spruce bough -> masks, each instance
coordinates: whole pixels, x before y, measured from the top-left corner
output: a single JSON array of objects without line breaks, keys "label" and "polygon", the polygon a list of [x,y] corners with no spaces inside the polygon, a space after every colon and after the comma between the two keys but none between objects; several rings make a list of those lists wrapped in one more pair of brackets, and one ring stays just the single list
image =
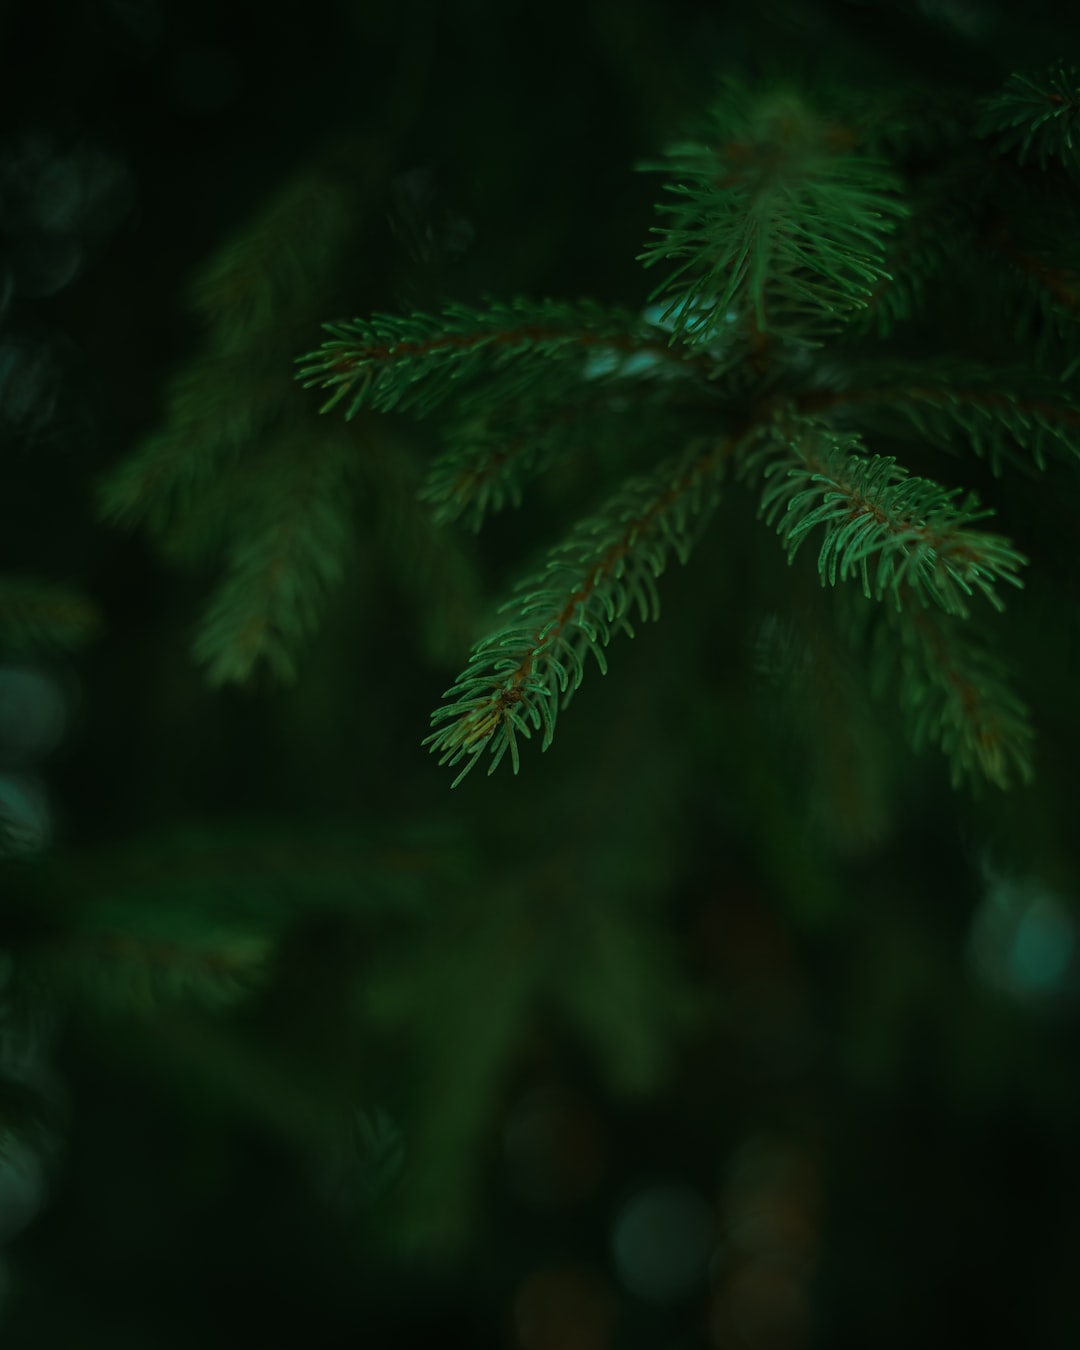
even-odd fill
[{"label": "spruce bough", "polygon": [[[971,620],[976,607],[1000,609],[1028,559],[1005,537],[986,528],[991,512],[974,494],[911,474],[895,457],[872,453],[873,432],[988,458],[995,474],[1077,455],[1078,410],[1059,377],[1075,356],[1074,317],[1058,277],[1033,252],[1026,267],[1016,187],[1026,155],[1073,170],[1072,112],[1080,98],[1074,73],[1058,69],[1042,79],[1016,76],[980,107],[958,108],[928,161],[925,124],[876,117],[850,98],[828,110],[794,90],[755,90],[729,79],[699,132],[647,167],[667,173],[666,196],[642,262],[669,267],[643,316],[554,301],[447,306],[439,316],[377,317],[329,327],[330,339],[302,360],[301,380],[330,391],[324,410],[408,409],[422,416],[450,404],[459,415],[458,430],[431,471],[428,495],[448,519],[518,503],[528,479],[550,465],[560,448],[547,429],[585,398],[642,400],[643,405],[712,400],[717,430],[617,487],[599,510],[580,523],[502,607],[507,624],[476,643],[466,669],[433,715],[427,745],[463,777],[490,751],[489,773],[506,757],[519,768],[519,738],[540,732],[545,750],[591,654],[602,671],[612,635],[660,613],[657,580],[673,555],[685,563],[713,512],[729,469],[757,489],[761,513],[794,555],[805,541],[816,541],[822,585],[856,584],[895,613],[875,634],[894,667],[913,742],[935,741],[950,759],[953,781],[982,778],[1001,786],[1032,776],[1030,717],[991,644]],[[1056,320],[1057,344],[1043,344],[1031,364],[1005,370],[943,354],[915,363],[893,340],[922,318],[928,296],[948,298],[954,247],[977,246],[998,269],[997,283]],[[972,155],[986,162],[980,201],[965,195]]]},{"label": "spruce bough", "polygon": [[[869,682],[901,708],[912,745],[936,744],[947,758],[954,784],[1031,780],[1034,729],[993,622],[1030,563],[969,485],[955,482],[965,459],[994,480],[1076,473],[1080,411],[1068,385],[1080,362],[1074,125],[1080,94],[1075,71],[1060,67],[1012,76],[984,98],[880,98],[837,87],[830,95],[727,79],[698,126],[643,169],[665,175],[658,217],[639,260],[658,283],[639,307],[527,298],[446,304],[437,313],[383,314],[325,325],[326,341],[300,360],[299,380],[345,417],[312,424],[307,400],[286,398],[276,378],[282,343],[327,289],[348,245],[349,191],[314,173],[289,186],[255,226],[221,251],[196,287],[195,300],[211,327],[206,352],[175,385],[165,427],[102,484],[102,517],[147,528],[178,562],[223,558],[226,569],[193,645],[212,682],[248,682],[261,667],[289,681],[329,594],[343,580],[364,492],[402,493],[385,453],[369,458],[352,422],[360,411],[437,419],[443,445],[412,492],[412,530],[426,512],[413,554],[426,560],[413,588],[446,608],[463,567],[445,532],[522,505],[540,475],[599,459],[598,445],[632,449],[635,468],[522,578],[433,715],[428,747],[462,779],[486,754],[519,770],[521,742],[538,733],[544,749],[592,660],[604,671],[611,638],[659,615],[659,579],[673,558],[687,564],[730,484],[742,483],[792,559],[814,547],[822,586],[856,588],[865,613],[838,606],[837,630],[864,657]],[[906,452],[942,459],[942,473],[917,473]]]}]

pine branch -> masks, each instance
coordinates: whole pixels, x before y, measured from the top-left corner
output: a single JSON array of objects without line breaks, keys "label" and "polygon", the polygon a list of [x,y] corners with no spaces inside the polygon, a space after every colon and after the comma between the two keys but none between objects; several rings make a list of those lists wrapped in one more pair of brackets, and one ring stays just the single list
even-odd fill
[{"label": "pine branch", "polygon": [[542,572],[518,582],[518,596],[501,607],[514,613],[513,621],[476,644],[465,672],[444,696],[452,701],[432,714],[432,724],[449,723],[424,739],[444,765],[468,761],[453,782],[456,787],[489,747],[493,756],[489,775],[509,751],[515,774],[519,766],[518,733],[529,739],[533,730],[543,730],[543,750],[552,744],[558,710],[566,707],[583,678],[586,658],[591,651],[603,673],[607,671],[604,650],[617,630],[634,636],[630,615],[636,603],[642,620],[659,617],[657,583],[671,549],[684,564],[696,537],[717,505],[719,472],[738,440],[733,436],[703,452],[699,444],[678,459],[661,464],[651,475],[630,479],[598,513],[579,524],[568,539],[553,550]]},{"label": "pine branch", "polygon": [[[779,746],[787,797],[797,816],[801,814],[814,840],[828,839],[834,849],[858,851],[880,840],[888,828],[889,758],[883,732],[865,680],[839,646],[844,637],[823,604],[808,605],[799,598],[789,608],[789,617],[766,615],[755,651],[757,669],[764,675],[758,704],[760,721]],[[853,591],[848,587],[839,594],[849,599]]]},{"label": "pine branch", "polygon": [[1017,463],[1016,445],[1025,450],[1040,470],[1045,470],[1048,458],[1080,461],[1080,404],[1060,382],[1038,377],[1027,369],[993,369],[970,362],[935,360],[932,365],[897,362],[859,363],[852,366],[822,365],[814,375],[818,388],[796,395],[799,411],[811,415],[827,411],[852,416],[863,425],[892,434],[914,431],[925,444],[958,445],[989,462],[996,476],[1005,462]]},{"label": "pine branch", "polygon": [[410,922],[424,913],[433,897],[456,893],[471,875],[454,831],[422,819],[401,827],[383,825],[358,831],[355,819],[304,826],[286,820],[230,820],[225,823],[191,824],[46,861],[37,868],[30,898],[35,914],[46,919],[46,935],[31,954],[37,979],[67,998],[92,1007],[153,1009],[163,1002],[186,1001],[217,1006],[234,1002],[262,982],[284,935],[298,919],[321,913],[341,915],[350,923],[397,917]]},{"label": "pine branch", "polygon": [[1030,180],[1017,173],[1000,193],[980,235],[981,249],[990,266],[983,269],[973,320],[1000,329],[1002,316],[1008,316],[1008,336],[1022,350],[1033,353],[1036,365],[1066,380],[1080,363],[1080,214],[1074,194],[1061,194],[1051,180]]},{"label": "pine branch", "polygon": [[492,402],[489,389],[483,385],[476,396],[462,398],[442,426],[445,448],[430,464],[420,498],[431,506],[433,521],[443,525],[462,519],[474,532],[479,530],[487,513],[521,505],[523,486],[546,470],[557,459],[571,455],[575,442],[574,423],[590,406],[607,409],[611,399],[605,379],[597,389],[583,383],[581,370],[572,368],[560,371],[557,367],[546,374],[540,388],[528,387],[516,400]]},{"label": "pine branch", "polygon": [[549,419],[547,427],[499,426],[493,417],[459,421],[447,431],[448,448],[431,463],[420,495],[432,508],[432,519],[440,526],[462,520],[473,532],[479,532],[486,515],[521,506],[523,485],[543,472],[566,446],[567,436],[560,435],[562,418]]},{"label": "pine branch", "polygon": [[471,548],[458,532],[442,528],[422,499],[422,470],[415,449],[403,441],[373,432],[366,434],[361,468],[373,470],[361,493],[380,501],[372,532],[364,534],[370,551],[362,563],[372,576],[389,574],[413,606],[421,643],[430,663],[440,667],[455,663],[476,633],[482,580]]},{"label": "pine branch", "polygon": [[[460,520],[477,532],[488,514],[521,504],[526,485],[556,464],[586,455],[595,463],[606,445],[618,445],[618,460],[625,464],[631,445],[663,443],[686,428],[684,403],[670,386],[633,385],[606,377],[583,384],[577,372],[557,401],[527,397],[512,405],[485,406],[481,400],[466,400],[459,414],[443,425],[444,451],[431,462],[421,497],[433,507],[433,519],[440,524]],[[699,409],[705,401],[704,394],[693,401]]]},{"label": "pine branch", "polygon": [[[232,544],[234,573],[232,593],[218,598],[228,607],[238,605],[237,551],[247,546],[252,505],[265,500],[260,453],[272,459],[303,406],[288,378],[297,333],[324,304],[323,293],[357,227],[355,174],[347,156],[292,176],[281,191],[216,253],[196,277],[191,290],[191,305],[209,324],[201,355],[185,365],[169,383],[161,426],[110,473],[97,490],[99,519],[127,526],[140,525],[158,537],[173,560],[202,562]],[[298,430],[292,440],[297,457],[304,457],[313,437]],[[224,632],[203,633],[213,653],[221,654],[227,641]]]},{"label": "pine branch", "polygon": [[677,200],[658,207],[672,222],[651,231],[660,238],[640,255],[646,266],[679,259],[675,270],[652,294],[667,298],[664,319],[673,319],[675,335],[693,343],[710,342],[734,316],[751,322],[760,333],[781,333],[814,343],[865,306],[874,288],[886,274],[883,261],[886,238],[908,211],[899,199],[900,181],[882,160],[851,151],[852,134],[826,120],[796,96],[783,93],[751,94],[731,79],[713,110],[711,123],[700,140],[673,145],[664,161],[640,167],[665,170],[674,181],[665,186]]},{"label": "pine branch", "polygon": [[906,604],[899,614],[886,608],[881,612],[873,638],[874,684],[879,695],[891,690],[899,693],[911,744],[917,752],[930,744],[938,745],[949,761],[952,787],[985,780],[1005,791],[1015,778],[1027,784],[1033,779],[1032,745],[1034,733],[1027,704],[1015,693],[1001,658],[982,639],[978,630],[950,615]]},{"label": "pine branch", "polygon": [[324,282],[355,228],[353,190],[341,176],[315,168],[290,178],[280,192],[246,226],[220,248],[196,277],[191,288],[191,308],[203,315],[212,332],[214,346],[220,353],[246,349],[260,342],[269,326],[280,322],[283,311],[305,302]]},{"label": "pine branch", "polygon": [[210,355],[191,362],[169,383],[163,425],[115,468],[98,489],[98,513],[101,520],[129,527],[142,523],[156,535],[196,513],[202,496],[251,444],[270,427],[278,427],[289,396],[288,358],[273,351],[246,351],[224,355]]},{"label": "pine branch", "polygon": [[210,683],[246,680],[263,661],[280,680],[295,679],[297,651],[315,630],[328,592],[339,582],[352,544],[352,495],[350,486],[356,451],[348,437],[326,437],[304,444],[287,435],[264,460],[257,498],[230,549],[230,572],[219,588],[202,623],[194,648],[196,659],[207,664]]},{"label": "pine branch", "polygon": [[973,252],[978,236],[977,208],[988,187],[984,164],[955,164],[922,182],[912,197],[909,217],[900,224],[886,246],[884,264],[888,271],[875,282],[866,299],[866,307],[853,319],[853,328],[886,339],[902,324],[923,315],[929,305],[955,275],[962,260]]},{"label": "pine branch", "polygon": [[[264,468],[261,458],[251,454],[244,454],[227,466],[221,465],[215,476],[201,484],[188,505],[171,519],[162,516],[155,522],[160,530],[157,541],[162,556],[178,566],[217,568],[237,535],[247,529],[250,515],[260,501]],[[270,444],[265,447],[273,458],[274,442],[287,435],[299,443],[300,433],[298,420],[283,414]]]},{"label": "pine branch", "polygon": [[189,937],[174,938],[135,932],[85,932],[73,935],[62,953],[54,957],[54,967],[70,990],[91,998],[99,1006],[150,1011],[168,1001],[199,1002],[214,1006],[229,1005],[251,991],[265,975],[269,948],[265,936],[255,930],[221,929]]},{"label": "pine branch", "polygon": [[664,335],[632,314],[589,302],[519,301],[490,301],[482,308],[449,303],[439,315],[377,316],[323,326],[333,336],[318,349],[299,359],[303,364],[297,376],[305,385],[334,391],[319,411],[325,412],[343,402],[347,419],[366,407],[376,411],[409,410],[422,417],[450,398],[460,397],[468,381],[485,376],[490,401],[510,401],[558,375],[560,361],[584,372],[589,355],[598,350],[653,353],[656,361],[675,361]]},{"label": "pine branch", "polygon": [[1017,151],[1021,165],[1032,159],[1044,170],[1049,162],[1057,160],[1075,177],[1080,175],[1080,76],[1074,67],[1059,64],[1040,74],[1014,73],[1006,81],[1001,91],[986,102],[978,134],[995,137],[998,150],[1003,153]]},{"label": "pine branch", "polygon": [[98,635],[101,624],[100,616],[94,605],[83,596],[59,584],[32,578],[2,577],[0,581],[0,649],[13,654],[49,650],[74,650]]},{"label": "pine branch", "polygon": [[191,361],[169,382],[161,428],[118,465],[99,487],[98,508],[100,519],[129,526],[143,524],[157,534],[197,512],[199,500],[219,474],[272,427],[279,431],[283,405],[289,400],[287,379],[297,321],[305,321],[355,228],[353,188],[344,176],[315,168],[292,177],[275,197],[211,257],[193,281],[189,303],[208,325],[203,355]]},{"label": "pine branch", "polygon": [[935,158],[954,153],[969,141],[977,111],[968,95],[921,79],[888,90],[877,86],[838,90],[844,106],[843,124],[852,128],[854,144],[859,149],[886,156],[890,161]]},{"label": "pine branch", "polygon": [[1000,580],[1020,587],[1017,569],[1027,561],[1004,537],[971,528],[993,512],[979,508],[974,493],[958,500],[961,489],[948,490],[930,481],[912,476],[891,457],[867,456],[856,434],[838,433],[824,424],[807,418],[761,437],[739,467],[752,480],[760,474],[764,484],[759,512],[787,544],[789,563],[813,529],[824,526],[817,567],[823,586],[859,574],[864,595],[881,600],[889,593],[898,607],[904,594],[962,617],[968,614],[966,599],[979,590],[998,611],[1005,606],[994,588]]}]

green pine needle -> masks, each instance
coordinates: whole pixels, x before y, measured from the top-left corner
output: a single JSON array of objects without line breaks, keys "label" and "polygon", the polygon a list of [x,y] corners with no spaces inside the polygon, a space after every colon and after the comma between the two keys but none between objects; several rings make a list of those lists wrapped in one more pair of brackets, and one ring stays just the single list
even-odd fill
[{"label": "green pine needle", "polygon": [[1022,586],[1017,570],[1028,561],[1005,538],[972,527],[993,512],[979,508],[975,497],[908,474],[892,457],[866,455],[856,434],[838,434],[825,424],[804,418],[770,436],[764,434],[742,463],[744,474],[765,479],[759,512],[787,544],[789,562],[814,529],[824,527],[817,563],[823,586],[858,575],[865,596],[881,600],[888,594],[899,609],[902,597],[914,597],[961,617],[968,615],[968,599],[978,591],[999,611],[1004,605],[994,586],[999,582]]},{"label": "green pine needle", "polygon": [[512,621],[476,644],[464,673],[444,696],[451,702],[432,713],[432,725],[448,723],[424,739],[443,764],[466,763],[453,782],[456,787],[490,747],[490,775],[508,753],[515,773],[519,770],[518,734],[528,739],[534,730],[543,731],[543,751],[552,744],[557,716],[582,682],[587,655],[592,654],[603,674],[607,670],[605,648],[618,630],[634,636],[631,615],[635,605],[642,620],[659,618],[659,595],[656,584],[671,551],[685,564],[694,541],[719,501],[719,478],[732,442],[724,441],[705,450],[696,444],[679,459],[662,464],[651,474],[629,480],[598,513],[579,524],[567,540],[552,551],[541,573],[523,579],[502,609],[514,612]]},{"label": "green pine needle", "polygon": [[101,627],[101,618],[95,606],[79,593],[59,584],[39,579],[9,576],[0,578],[0,649],[13,654],[29,654],[41,651],[75,650],[98,635]]},{"label": "green pine needle", "polygon": [[900,180],[884,161],[852,150],[853,133],[826,120],[797,95],[785,93],[752,94],[736,80],[727,83],[701,139],[672,146],[663,161],[640,166],[668,173],[667,191],[675,198],[657,207],[670,222],[651,231],[659,238],[640,256],[646,266],[675,261],[676,268],[652,293],[666,301],[663,318],[680,338],[696,343],[710,343],[730,323],[751,324],[757,332],[788,335],[815,344],[865,306],[875,287],[888,275],[883,264],[886,238],[908,211],[900,199]]},{"label": "green pine needle", "polygon": [[982,135],[995,137],[998,149],[1004,153],[1015,151],[1021,164],[1034,160],[1043,169],[1056,160],[1075,176],[1080,176],[1080,75],[1075,67],[1058,64],[1039,74],[1013,73],[999,93],[985,102],[980,131]]},{"label": "green pine needle", "polygon": [[593,302],[491,301],[481,307],[449,303],[440,314],[400,316],[377,314],[368,319],[324,325],[331,338],[303,358],[297,377],[304,385],[332,391],[320,411],[325,412],[343,403],[347,419],[366,408],[381,412],[409,410],[422,417],[449,399],[460,397],[471,380],[486,378],[489,399],[507,401],[526,392],[537,378],[551,378],[553,364],[567,362],[584,378],[588,356],[598,351],[653,352],[656,360],[668,360],[666,335],[628,312],[610,309]]}]

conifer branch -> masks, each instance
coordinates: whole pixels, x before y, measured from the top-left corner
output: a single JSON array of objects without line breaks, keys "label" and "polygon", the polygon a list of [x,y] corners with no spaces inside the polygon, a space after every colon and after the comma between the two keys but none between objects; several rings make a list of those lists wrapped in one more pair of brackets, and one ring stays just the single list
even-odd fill
[{"label": "conifer branch", "polygon": [[513,621],[476,644],[464,673],[444,696],[452,701],[432,714],[432,724],[449,723],[423,740],[445,765],[467,761],[454,782],[455,787],[491,747],[490,775],[509,751],[515,774],[519,766],[518,733],[527,738],[542,729],[544,751],[552,744],[558,710],[565,708],[583,679],[586,657],[591,652],[603,673],[607,669],[604,650],[617,630],[635,635],[630,616],[636,603],[642,621],[659,616],[657,581],[672,549],[684,564],[696,537],[719,501],[719,476],[738,439],[732,436],[702,452],[700,444],[645,476],[630,479],[598,513],[580,523],[568,539],[553,549],[542,572],[517,583],[518,596],[500,607],[514,612]]},{"label": "conifer branch", "polygon": [[1033,352],[1038,364],[1056,374],[1066,365],[1065,380],[1080,362],[1080,224],[1074,200],[1063,200],[1045,181],[1023,182],[1018,174],[1015,188],[988,218],[979,239],[983,248],[999,266],[989,277],[991,284],[983,300],[988,322],[998,323],[1002,314],[1010,316],[1010,337],[1021,349]]},{"label": "conifer branch", "polygon": [[232,931],[220,930],[184,940],[131,931],[97,932],[84,931],[70,937],[64,950],[56,958],[56,967],[66,980],[101,1003],[126,1009],[137,1007],[149,1012],[167,1000],[198,1001],[214,1006],[232,1003],[250,991],[264,974],[270,945],[266,936],[252,928]]},{"label": "conifer branch", "polygon": [[361,466],[375,470],[365,481],[381,504],[369,542],[371,552],[365,561],[372,574],[390,573],[404,596],[413,603],[422,645],[431,663],[439,667],[456,663],[476,633],[480,598],[480,579],[471,548],[458,532],[442,528],[422,498],[422,471],[418,456],[408,444],[374,433],[365,435]]},{"label": "conifer branch", "polygon": [[866,455],[856,434],[838,433],[824,424],[807,418],[784,429],[783,435],[763,436],[739,466],[750,478],[761,474],[764,484],[759,512],[786,542],[789,563],[812,529],[825,526],[817,564],[823,586],[859,574],[864,595],[881,600],[889,593],[898,607],[906,594],[960,616],[968,615],[967,598],[979,590],[998,611],[1005,606],[994,588],[999,580],[1021,587],[1017,569],[1027,561],[1004,537],[970,528],[993,512],[979,507],[973,493],[957,501],[961,489],[945,489],[929,480],[913,477],[891,457]]},{"label": "conifer branch", "polygon": [[296,336],[326,304],[323,293],[357,227],[357,188],[352,166],[331,159],[291,178],[275,198],[216,252],[193,282],[191,304],[209,324],[201,355],[184,365],[168,386],[162,425],[98,487],[98,516],[113,523],[144,526],[173,561],[204,563],[228,549],[231,570],[216,594],[197,640],[197,656],[208,664],[211,682],[243,679],[263,660],[284,679],[291,675],[299,642],[315,628],[325,588],[337,578],[352,533],[341,528],[347,494],[334,503],[325,484],[312,489],[331,461],[342,462],[346,452],[338,436],[301,425],[305,401],[288,378]]},{"label": "conifer branch", "polygon": [[204,492],[266,428],[278,423],[290,389],[283,376],[288,364],[286,356],[275,360],[276,353],[243,352],[208,356],[190,363],[172,380],[168,390],[163,425],[101,483],[98,494],[98,514],[103,521],[130,526],[143,524],[156,535],[165,532],[174,522],[186,520]]},{"label": "conifer branch", "polygon": [[1015,692],[1001,660],[970,625],[939,611],[905,604],[900,613],[885,609],[874,636],[875,685],[879,694],[898,687],[910,741],[916,752],[930,744],[937,745],[949,760],[952,787],[985,780],[1006,791],[1015,777],[1028,784],[1033,778],[1032,746],[1034,734],[1027,705]]},{"label": "conifer branch", "polygon": [[1040,301],[1040,308],[1048,314],[1066,315],[1074,321],[1080,318],[1080,270],[1077,255],[1058,247],[1051,256],[1035,244],[1020,242],[1009,227],[1001,221],[995,221],[985,230],[984,239],[988,246],[999,253],[1011,266],[1016,274],[1024,279]]},{"label": "conifer branch", "polygon": [[488,514],[521,505],[525,486],[556,463],[572,458],[576,452],[588,453],[595,461],[600,447],[608,443],[618,444],[623,459],[630,443],[649,439],[653,445],[680,431],[677,420],[686,410],[669,384],[657,387],[640,384],[627,394],[628,384],[605,378],[583,385],[577,373],[561,398],[550,402],[527,397],[511,405],[483,406],[480,400],[465,402],[460,414],[443,427],[446,449],[431,462],[421,496],[433,509],[433,519],[440,524],[460,520],[477,532]]},{"label": "conifer branch", "polygon": [[673,321],[674,335],[696,344],[711,341],[734,316],[751,322],[758,333],[780,333],[814,343],[866,306],[873,289],[886,274],[883,259],[886,238],[908,211],[899,198],[900,181],[882,160],[852,151],[852,137],[790,94],[752,95],[732,79],[713,110],[712,121],[700,139],[672,146],[664,160],[639,167],[665,170],[674,181],[665,185],[676,200],[657,207],[671,222],[650,232],[660,237],[639,256],[647,267],[663,261],[679,261],[673,273],[652,292],[668,301],[662,318]]},{"label": "conifer branch", "polygon": [[169,382],[161,427],[113,470],[98,489],[99,518],[128,526],[143,524],[157,535],[197,511],[204,491],[270,428],[278,432],[290,385],[282,375],[290,369],[297,322],[308,322],[308,313],[355,229],[354,188],[346,176],[316,167],[290,178],[274,198],[214,254],[196,276],[190,291],[190,305],[209,325],[202,355],[191,361]]},{"label": "conifer branch", "polygon": [[261,342],[268,326],[278,322],[288,308],[304,301],[322,284],[329,268],[355,230],[353,189],[344,176],[315,167],[292,177],[253,220],[219,248],[193,281],[190,294],[191,307],[203,316],[213,333],[215,349],[220,353],[249,349]]},{"label": "conifer branch", "polygon": [[923,313],[930,298],[939,290],[950,271],[955,271],[960,260],[971,253],[977,241],[976,204],[986,190],[985,168],[981,164],[959,170],[956,166],[921,185],[911,204],[910,216],[900,224],[887,245],[884,263],[888,270],[874,284],[867,297],[865,308],[854,318],[854,327],[887,339],[899,325]]},{"label": "conifer branch", "polygon": [[1015,461],[1014,443],[1027,452],[1041,471],[1050,457],[1080,461],[1080,404],[1059,381],[1035,378],[1027,370],[993,370],[971,363],[936,361],[932,367],[894,363],[848,367],[838,376],[823,372],[827,379],[835,377],[835,387],[809,390],[796,397],[798,411],[810,415],[834,410],[852,413],[866,425],[895,434],[905,422],[926,444],[960,443],[980,458],[986,458],[997,476],[1005,461]]},{"label": "conifer branch", "polygon": [[447,433],[448,448],[431,463],[420,497],[432,507],[432,518],[438,524],[447,524],[460,519],[474,532],[479,531],[486,516],[509,507],[521,507],[523,484],[543,471],[565,445],[567,437],[558,435],[567,413],[549,418],[547,427],[510,425],[500,429],[495,418],[476,418],[460,422]]},{"label": "conifer branch", "polygon": [[303,363],[297,377],[305,386],[333,390],[320,411],[325,412],[343,402],[347,419],[365,407],[378,411],[407,410],[423,416],[451,397],[460,397],[468,381],[488,376],[488,398],[508,401],[559,375],[559,362],[568,363],[582,374],[589,354],[598,350],[652,353],[655,362],[674,362],[665,334],[628,312],[606,308],[594,302],[518,301],[489,301],[483,308],[449,303],[440,314],[401,316],[376,314],[371,319],[323,325],[332,337],[318,349],[298,359]]},{"label": "conifer branch", "polygon": [[298,918],[337,913],[351,922],[391,916],[407,920],[424,914],[433,894],[443,899],[467,885],[469,870],[456,833],[435,822],[414,819],[406,826],[357,827],[355,820],[301,824],[283,819],[231,819],[226,822],[192,823],[47,860],[34,875],[30,899],[48,924],[32,958],[35,977],[63,997],[103,1006],[152,1008],[164,1001],[185,1000],[216,1006],[233,1001],[255,987],[267,972],[284,936]]},{"label": "conifer branch", "polygon": [[892,160],[922,159],[950,154],[970,140],[975,113],[969,95],[921,79],[891,91],[875,86],[865,89],[851,88],[840,91],[844,106],[844,122],[853,128],[855,146],[883,155]]},{"label": "conifer branch", "polygon": [[479,530],[487,513],[521,505],[523,485],[543,472],[556,458],[570,454],[575,421],[591,408],[609,409],[611,397],[604,379],[597,388],[583,383],[581,371],[572,369],[560,373],[557,368],[544,377],[542,391],[527,390],[516,401],[492,403],[486,388],[480,391],[485,397],[461,400],[443,430],[445,449],[431,462],[420,497],[432,507],[433,521],[442,525],[461,519],[474,531]]},{"label": "conifer branch", "polygon": [[1044,171],[1050,161],[1057,160],[1075,176],[1080,176],[1080,76],[1075,68],[1059,64],[1040,74],[1014,73],[1006,81],[1001,91],[986,102],[979,132],[982,136],[995,136],[998,149],[1002,152],[1017,151],[1020,164],[1034,159]]},{"label": "conifer branch", "polygon": [[32,578],[4,577],[0,579],[0,649],[12,653],[26,653],[41,650],[74,650],[95,637],[101,626],[100,616],[94,605],[83,596],[59,584]]},{"label": "conifer branch", "polygon": [[283,681],[295,679],[297,650],[315,629],[328,591],[339,582],[353,541],[351,480],[356,450],[347,437],[324,437],[304,444],[287,435],[264,460],[257,497],[231,546],[229,574],[219,588],[202,623],[194,648],[196,659],[206,663],[211,684],[246,680],[262,661]]}]

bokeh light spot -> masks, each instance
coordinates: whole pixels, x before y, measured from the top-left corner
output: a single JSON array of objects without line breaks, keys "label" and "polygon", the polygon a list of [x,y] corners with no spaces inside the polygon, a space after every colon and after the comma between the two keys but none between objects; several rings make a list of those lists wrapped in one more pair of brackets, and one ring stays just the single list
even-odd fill
[{"label": "bokeh light spot", "polygon": [[667,1302],[686,1297],[705,1278],[715,1235],[715,1224],[712,1210],[698,1193],[685,1184],[665,1183],[643,1189],[627,1203],[616,1219],[613,1238],[614,1259],[619,1275],[627,1289],[641,1298],[653,1302]]},{"label": "bokeh light spot", "polygon": [[611,1344],[614,1325],[615,1303],[613,1292],[602,1278],[591,1270],[557,1266],[546,1266],[533,1271],[517,1290],[514,1307],[517,1341],[522,1350],[603,1350]]},{"label": "bokeh light spot", "polygon": [[48,754],[61,740],[67,720],[65,699],[57,681],[43,672],[29,667],[0,667],[0,764],[19,766],[28,764]]},{"label": "bokeh light spot", "polygon": [[1004,993],[1028,1001],[1062,993],[1075,981],[1076,922],[1068,906],[1037,877],[1013,878],[998,872],[992,864],[984,861],[985,895],[973,918],[969,938],[969,958],[984,983]]}]

